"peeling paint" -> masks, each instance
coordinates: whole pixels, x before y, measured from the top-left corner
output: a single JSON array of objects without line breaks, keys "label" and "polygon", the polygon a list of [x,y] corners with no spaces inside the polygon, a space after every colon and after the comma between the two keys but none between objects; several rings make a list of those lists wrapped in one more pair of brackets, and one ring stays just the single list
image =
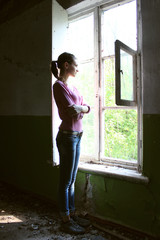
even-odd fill
[{"label": "peeling paint", "polygon": [[92,186],[90,180],[91,174],[86,173],[85,176],[85,185],[84,190],[83,197],[82,197],[85,208],[89,210],[91,206],[90,202],[93,196],[92,195]]}]

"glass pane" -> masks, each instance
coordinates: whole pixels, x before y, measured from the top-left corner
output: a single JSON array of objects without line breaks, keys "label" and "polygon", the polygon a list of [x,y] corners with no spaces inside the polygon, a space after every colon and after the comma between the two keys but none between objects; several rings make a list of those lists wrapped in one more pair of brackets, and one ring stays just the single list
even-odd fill
[{"label": "glass pane", "polygon": [[[81,151],[81,155],[95,156],[97,149],[95,149],[95,143],[96,139],[95,132],[96,127],[95,120],[95,112],[94,108],[95,94],[94,71],[94,63],[91,59],[93,60],[94,56],[94,20],[93,14],[84,18],[70,23],[68,31],[68,44],[67,51],[73,53],[77,58],[79,62],[79,72],[75,79],[70,79],[71,83],[76,87],[83,97],[85,102],[91,106],[91,113],[84,115],[83,121],[83,125],[84,133],[82,138]],[[91,62],[83,63],[87,61],[85,60],[89,60]]]},{"label": "glass pane", "polygon": [[77,75],[77,80],[76,78],[77,83],[77,87],[81,93],[84,98],[84,102],[88,103],[92,108],[90,114],[84,115],[83,122],[84,136],[83,134],[82,140],[81,155],[95,156],[95,153],[95,113],[93,108],[95,97],[94,99],[95,94],[94,81],[94,63],[92,62],[90,63],[81,64],[79,68],[79,72]]},{"label": "glass pane", "polygon": [[83,121],[83,125],[84,133],[82,139],[81,151],[81,155],[95,156],[96,151],[95,146],[95,128],[96,130],[95,116],[94,103],[95,99],[94,76],[94,65],[93,61],[88,63],[80,64],[79,67],[79,71],[76,77],[77,78],[72,78],[70,79],[70,83],[77,87],[78,90],[83,97],[85,102],[91,106],[91,112],[88,114],[84,115]]},{"label": "glass pane", "polygon": [[103,42],[102,51],[102,55],[105,56],[114,55],[114,43],[116,39],[117,39],[123,42],[127,45],[135,50],[137,49],[137,30],[136,21],[137,23],[136,16],[136,1],[135,1],[116,7],[103,12],[102,31],[103,31],[102,38]]},{"label": "glass pane", "polygon": [[104,149],[104,156],[114,158],[128,160],[137,160],[137,111],[132,109],[128,110],[126,109],[122,109],[116,110],[107,109],[104,114],[105,120],[105,129],[104,140],[105,144]]},{"label": "glass pane", "polygon": [[95,111],[93,108],[92,110],[89,114],[84,116],[83,121],[83,127],[84,133],[82,137],[81,148],[81,155],[90,156],[95,156],[96,154],[97,149],[95,149],[95,117]]},{"label": "glass pane", "polygon": [[94,54],[94,27],[93,14],[89,16],[71,23],[69,24],[68,35],[68,51],[74,54],[78,59],[80,61],[93,58]]},{"label": "glass pane", "polygon": [[79,64],[78,68],[79,72],[77,73],[76,78],[70,78],[69,82],[75,86],[84,98],[84,102],[88,103],[89,105],[93,107],[94,105],[94,98],[95,94],[94,85],[94,63],[92,62],[88,62],[90,63],[85,63]]},{"label": "glass pane", "polygon": [[103,71],[104,73],[104,105],[107,106],[115,106],[115,57],[111,57],[104,60],[103,68],[104,67]]},{"label": "glass pane", "polygon": [[133,101],[134,100],[133,83],[133,57],[124,51],[122,50],[120,50],[120,54],[121,70],[120,78],[121,92],[121,99],[125,100],[129,100]]}]

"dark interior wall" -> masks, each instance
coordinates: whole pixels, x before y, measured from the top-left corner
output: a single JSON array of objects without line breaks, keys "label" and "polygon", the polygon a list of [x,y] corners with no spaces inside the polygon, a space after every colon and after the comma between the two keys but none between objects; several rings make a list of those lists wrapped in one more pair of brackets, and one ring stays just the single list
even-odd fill
[{"label": "dark interior wall", "polygon": [[[0,142],[0,168],[1,170],[0,179],[24,189],[46,196],[56,202],[57,200],[57,190],[59,169],[47,163],[52,158],[51,123],[51,77],[49,69],[49,64],[51,57],[52,48],[51,44],[52,0],[46,0],[40,2],[8,21],[0,25],[0,50],[2,54],[0,56],[0,128],[1,135]],[[141,0],[142,32],[142,70],[143,92],[143,130],[143,150],[144,174],[149,177],[149,184],[131,182],[112,177],[79,171],[76,186],[76,201],[77,205],[86,207],[89,212],[93,214],[130,227],[135,228],[153,235],[160,236],[160,198],[159,153],[160,113],[156,110],[159,109],[158,93],[159,79],[159,20],[160,3],[156,0]],[[151,106],[147,101],[150,99],[149,103],[156,98],[156,109]],[[151,31],[154,38],[149,36]],[[156,44],[153,49],[153,41]],[[153,90],[149,93],[148,88]]]},{"label": "dark interior wall", "polygon": [[[27,10],[26,10],[19,15],[0,25],[0,78],[0,87],[1,91],[0,98],[0,129],[1,134],[0,145],[1,145],[0,152],[1,159],[0,164],[1,173],[0,178],[8,182],[38,193],[43,193],[47,191],[48,187],[48,181],[53,181],[53,179],[49,179],[48,171],[55,171],[46,164],[52,158],[51,121],[51,76],[49,66],[51,58],[52,46],[52,28],[51,24],[52,14],[52,4],[51,0],[42,1]],[[53,191],[57,188],[52,187],[48,192]],[[50,176],[56,176],[54,174]],[[46,182],[44,183],[44,178]]]},{"label": "dark interior wall", "polygon": [[[150,0],[143,1],[145,0],[141,1],[142,13],[142,68],[143,90],[143,124],[144,154],[144,166],[143,170],[145,175],[149,176],[152,187],[157,188],[157,196],[160,196],[160,192],[157,187],[160,182],[159,170],[160,166],[159,156],[160,132],[159,121],[160,123],[160,96],[159,92],[160,86],[160,80],[159,82],[160,73],[159,68],[160,64],[160,60],[159,56],[160,52],[160,30],[158,24],[160,20],[160,14],[159,16],[160,8],[160,2],[155,0],[151,2]],[[160,198],[158,198],[159,203],[160,202]],[[160,206],[157,207],[160,208]]]},{"label": "dark interior wall", "polygon": [[22,0],[24,1],[18,0],[0,0],[0,23],[2,23],[9,20],[13,18],[30,8],[34,7],[34,6],[44,0]]},{"label": "dark interior wall", "polygon": [[160,187],[159,189],[160,181],[160,173],[159,175],[160,163],[159,151],[160,141],[160,93],[159,95],[160,83],[159,79],[160,77],[160,70],[159,72],[160,60],[159,56],[160,54],[160,30],[159,26],[160,16],[160,2],[155,0],[151,1],[147,0],[141,0],[142,14],[142,67],[143,89],[143,150],[144,174],[149,177],[150,181],[148,188],[153,198],[152,202],[156,213],[152,215],[154,232],[156,228],[159,236],[160,234]]},{"label": "dark interior wall", "polygon": [[[1,94],[0,98],[0,115],[37,115],[44,116],[42,115],[51,116],[51,78],[49,70],[49,59],[51,59],[51,13],[51,1],[43,2],[28,11],[23,13],[16,18],[14,18],[0,26],[0,48],[1,54],[0,58],[1,68],[1,78],[4,81],[0,81]],[[47,97],[50,96],[50,99]]]}]

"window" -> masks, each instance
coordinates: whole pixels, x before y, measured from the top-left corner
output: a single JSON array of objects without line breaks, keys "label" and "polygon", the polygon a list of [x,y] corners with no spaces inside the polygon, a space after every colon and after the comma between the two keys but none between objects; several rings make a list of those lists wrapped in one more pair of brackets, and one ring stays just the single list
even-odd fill
[{"label": "window", "polygon": [[116,103],[117,105],[128,106],[136,106],[137,95],[136,88],[137,79],[136,78],[136,51],[135,51],[124,44],[118,40],[116,40],[115,45],[115,61],[116,77],[115,75],[116,81]]},{"label": "window", "polygon": [[[111,3],[98,7],[87,14],[71,20],[69,23],[68,36],[68,46],[69,51],[74,53],[79,59],[80,71],[78,78],[75,83],[87,102],[91,105],[92,110],[90,114],[84,118],[84,135],[82,143],[82,160],[89,162],[96,162],[113,165],[119,165],[131,168],[137,168],[138,158],[138,134],[139,130],[138,121],[136,65],[137,37],[137,30],[136,1],[119,1],[119,4],[112,6]],[[117,70],[115,68],[115,62]]]},{"label": "window", "polygon": [[[91,113],[87,115],[83,118],[84,134],[82,139],[81,158],[81,162],[89,163],[98,163],[97,168],[101,165],[106,166],[118,166],[130,169],[141,170],[140,161],[141,133],[140,104],[140,90],[137,94],[138,79],[137,81],[137,17],[136,0],[119,0],[115,5],[115,1],[106,1],[106,4],[98,5],[96,2],[95,7],[85,9],[83,6],[84,14],[78,8],[73,11],[68,10],[68,20],[65,12],[64,16],[65,20],[63,25],[67,31],[63,45],[57,38],[56,44],[54,43],[53,56],[57,56],[63,51],[61,45],[65,51],[73,53],[79,59],[79,72],[75,79],[70,79],[83,96],[85,101],[91,106]],[[56,36],[56,28],[53,32]],[[61,14],[65,11],[60,11]]]},{"label": "window", "polygon": [[[101,14],[101,42],[102,40],[101,49],[101,70],[102,72],[100,82],[101,82],[102,102],[100,107],[102,116],[101,119],[101,148],[102,160],[105,162],[119,162],[132,166],[137,164],[137,108],[128,105],[133,105],[130,98],[132,94],[131,92],[132,80],[126,82],[126,75],[128,75],[127,79],[131,79],[132,75],[131,73],[132,64],[129,65],[130,56],[126,56],[125,48],[121,48],[125,45],[120,43],[117,39],[122,41],[137,50],[136,35],[136,0],[128,3],[113,7],[108,9],[102,8],[100,12]],[[119,67],[120,74],[121,78],[119,80],[115,74],[115,61],[120,64],[120,58],[123,69]],[[120,53],[119,62],[115,55],[115,41],[117,44],[116,53]],[[128,101],[124,99],[129,97]],[[122,88],[117,89],[117,86]],[[117,50],[119,46],[120,51]]]}]

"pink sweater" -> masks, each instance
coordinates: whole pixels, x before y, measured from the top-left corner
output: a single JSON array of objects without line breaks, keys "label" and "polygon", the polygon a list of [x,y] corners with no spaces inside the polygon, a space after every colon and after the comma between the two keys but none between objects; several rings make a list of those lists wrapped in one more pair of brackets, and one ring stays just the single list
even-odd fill
[{"label": "pink sweater", "polygon": [[82,119],[84,114],[82,113],[80,113],[72,117],[66,111],[68,106],[72,106],[74,104],[79,105],[88,106],[89,110],[88,112],[90,111],[90,107],[86,104],[83,103],[83,98],[79,93],[78,91],[74,86],[73,89],[72,89],[65,85],[62,81],[58,80],[54,83],[53,88],[53,92],[55,100],[57,105],[60,118],[62,121],[60,127],[59,125],[59,129],[69,131],[76,131],[81,132],[83,131],[82,126]]}]

